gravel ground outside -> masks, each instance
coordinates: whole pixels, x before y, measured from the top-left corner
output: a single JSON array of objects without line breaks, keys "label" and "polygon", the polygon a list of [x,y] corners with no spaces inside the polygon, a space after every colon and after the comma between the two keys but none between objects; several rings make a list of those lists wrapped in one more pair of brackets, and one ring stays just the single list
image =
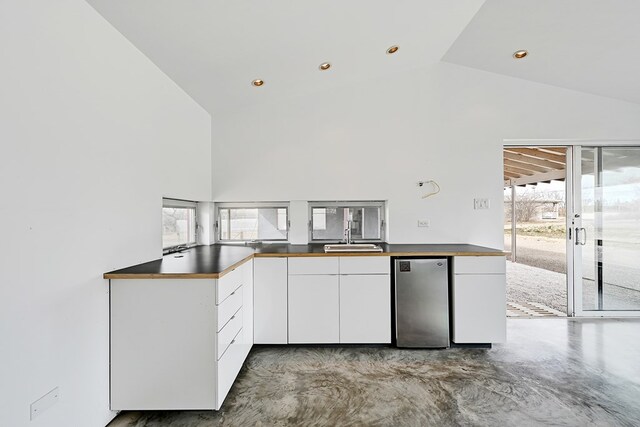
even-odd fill
[{"label": "gravel ground outside", "polygon": [[[555,272],[565,274],[566,272],[566,241],[562,239],[539,236],[525,236],[517,235],[516,255],[517,257],[516,262],[534,267],[536,267]],[[510,248],[510,235],[505,235],[505,248]]]},{"label": "gravel ground outside", "polygon": [[[516,303],[529,302],[539,303],[566,313],[567,301],[566,258],[566,240],[541,236],[518,236],[517,247],[517,263],[507,262],[507,301]],[[610,245],[605,252],[605,261],[604,308],[608,310],[640,310],[640,268],[636,248],[628,248],[621,245]],[[594,274],[593,249],[586,246],[584,250],[583,308],[587,310],[596,308],[597,292],[593,279]],[[508,234],[505,238],[505,248],[510,245],[510,237]]]},{"label": "gravel ground outside", "polygon": [[557,310],[566,313],[567,307],[567,299],[566,278],[565,274],[547,270],[519,263],[513,263],[508,260],[506,269],[507,275],[507,302],[517,303],[530,302],[540,303]]},{"label": "gravel ground outside", "polygon": [[[566,244],[564,239],[541,236],[527,236],[517,235],[517,263],[507,262],[507,301],[514,303],[532,302],[539,303],[565,313],[567,309],[566,252]],[[509,249],[511,241],[511,235],[505,235],[505,247]]]}]

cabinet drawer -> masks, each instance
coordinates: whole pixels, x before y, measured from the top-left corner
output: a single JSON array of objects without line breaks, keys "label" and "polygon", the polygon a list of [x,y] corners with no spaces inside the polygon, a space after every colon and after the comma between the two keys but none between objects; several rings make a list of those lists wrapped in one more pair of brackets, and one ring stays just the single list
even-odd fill
[{"label": "cabinet drawer", "polygon": [[341,275],[348,274],[390,274],[390,258],[386,256],[349,256],[347,257],[341,257],[339,262],[340,268],[339,270]]},{"label": "cabinet drawer", "polygon": [[243,287],[241,286],[229,295],[217,308],[217,331],[219,332],[228,322],[237,311],[242,307],[243,303]]},{"label": "cabinet drawer", "polygon": [[234,339],[242,327],[242,308],[240,308],[232,317],[217,335],[217,359],[220,359]]},{"label": "cabinet drawer", "polygon": [[288,262],[288,271],[289,275],[312,275],[323,274],[325,275],[338,274],[339,270],[339,262],[338,257],[299,257],[295,258],[290,258]]},{"label": "cabinet drawer", "polygon": [[219,278],[216,289],[216,304],[219,304],[223,301],[237,289],[241,286],[244,278],[242,267],[241,266]]},{"label": "cabinet drawer", "polygon": [[454,258],[454,274],[505,274],[506,268],[506,260],[504,256],[458,256]]},{"label": "cabinet drawer", "polygon": [[217,400],[216,409],[220,409],[229,391],[242,367],[248,351],[240,342],[239,338],[244,331],[240,330],[217,363]]}]

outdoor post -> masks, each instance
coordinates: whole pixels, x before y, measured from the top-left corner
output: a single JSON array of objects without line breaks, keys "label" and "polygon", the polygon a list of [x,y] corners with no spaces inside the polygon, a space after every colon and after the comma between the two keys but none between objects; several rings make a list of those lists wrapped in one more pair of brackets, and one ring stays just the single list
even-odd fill
[{"label": "outdoor post", "polygon": [[515,263],[516,261],[516,201],[515,203],[516,197],[516,188],[515,184],[512,179],[511,184],[511,201],[512,205],[511,210],[511,261]]}]

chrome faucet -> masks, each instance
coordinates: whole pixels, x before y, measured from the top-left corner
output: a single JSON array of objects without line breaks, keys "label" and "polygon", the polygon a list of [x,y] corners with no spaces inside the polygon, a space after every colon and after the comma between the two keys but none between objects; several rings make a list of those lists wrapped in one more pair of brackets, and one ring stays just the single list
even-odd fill
[{"label": "chrome faucet", "polygon": [[347,227],[344,231],[344,235],[346,243],[346,244],[350,244],[353,242],[352,241],[351,220],[348,220],[347,223]]}]

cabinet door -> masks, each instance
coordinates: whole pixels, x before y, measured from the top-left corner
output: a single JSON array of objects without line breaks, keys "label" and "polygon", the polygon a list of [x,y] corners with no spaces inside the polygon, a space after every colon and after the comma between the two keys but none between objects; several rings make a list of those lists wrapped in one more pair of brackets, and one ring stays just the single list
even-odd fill
[{"label": "cabinet door", "polygon": [[501,343],[506,341],[506,285],[505,274],[475,274],[461,275],[455,274],[454,279],[452,296],[453,324],[452,341],[456,343]]},{"label": "cabinet door", "polygon": [[289,343],[339,343],[339,279],[337,275],[301,275],[299,276],[289,276],[289,291],[288,295],[289,309]]},{"label": "cabinet door", "polygon": [[287,344],[287,258],[255,258],[254,263],[254,344]]},{"label": "cabinet door", "polygon": [[391,316],[390,279],[389,275],[342,275],[340,279],[340,343],[391,343]]}]

